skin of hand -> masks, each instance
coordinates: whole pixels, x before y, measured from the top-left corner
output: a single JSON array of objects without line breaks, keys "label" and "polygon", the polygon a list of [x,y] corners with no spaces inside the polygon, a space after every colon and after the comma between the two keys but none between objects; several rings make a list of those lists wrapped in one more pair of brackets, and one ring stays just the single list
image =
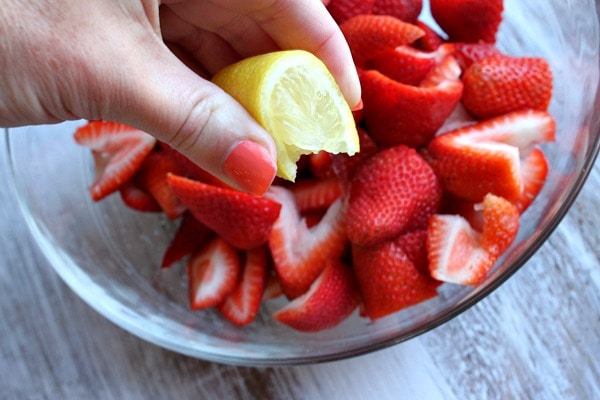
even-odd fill
[{"label": "skin of hand", "polygon": [[0,126],[6,127],[50,123],[76,119],[103,120],[125,123],[143,130],[174,147],[200,166],[231,185],[258,195],[262,194],[274,178],[276,151],[272,139],[241,106],[207,79],[224,66],[253,55],[283,49],[302,49],[312,52],[324,61],[338,82],[349,104],[353,106],[360,102],[360,86],[347,43],[320,0],[137,0],[40,0],[34,1],[0,0]]}]

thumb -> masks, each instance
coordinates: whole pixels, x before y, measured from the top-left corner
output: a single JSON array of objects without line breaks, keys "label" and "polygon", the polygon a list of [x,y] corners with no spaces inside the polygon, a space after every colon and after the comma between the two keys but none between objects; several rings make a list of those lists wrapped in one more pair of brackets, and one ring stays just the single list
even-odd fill
[{"label": "thumb", "polygon": [[276,147],[271,137],[240,104],[215,85],[196,74],[171,53],[165,46],[149,58],[145,53],[136,58],[132,53],[128,62],[135,71],[133,79],[128,79],[127,85],[112,108],[115,114],[110,116],[111,120],[127,123],[147,132],[181,152],[192,161],[232,187],[260,196],[268,189],[276,174]]}]

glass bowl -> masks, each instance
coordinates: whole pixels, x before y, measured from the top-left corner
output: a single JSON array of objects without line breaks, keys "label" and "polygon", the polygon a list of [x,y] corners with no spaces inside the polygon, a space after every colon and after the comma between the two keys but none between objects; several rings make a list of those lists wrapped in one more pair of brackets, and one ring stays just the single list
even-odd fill
[{"label": "glass bowl", "polygon": [[183,263],[162,271],[159,266],[162,254],[177,227],[163,216],[138,213],[123,206],[118,194],[96,204],[89,199],[88,188],[93,179],[93,164],[90,152],[74,143],[72,134],[82,121],[69,122],[56,125],[9,129],[2,143],[10,173],[10,185],[19,201],[23,215],[35,239],[58,274],[87,303],[110,320],[143,339],[180,353],[207,360],[225,363],[258,366],[299,364],[340,359],[384,348],[414,337],[447,321],[482,299],[524,265],[548,237],[569,209],[592,167],[599,148],[600,105],[598,96],[600,34],[595,2],[586,0],[572,1],[525,2],[506,0],[504,18],[498,37],[499,48],[509,54],[540,56],[550,61],[554,74],[554,95],[550,110],[557,122],[557,143],[544,146],[552,168],[543,192],[522,217],[522,226],[517,240],[482,283],[474,286],[441,285],[438,297],[372,323],[355,315],[336,328],[318,333],[299,333],[273,321],[270,316],[285,300],[274,300],[264,304],[256,322],[244,328],[236,328],[213,311],[191,312],[188,307],[187,284]]}]

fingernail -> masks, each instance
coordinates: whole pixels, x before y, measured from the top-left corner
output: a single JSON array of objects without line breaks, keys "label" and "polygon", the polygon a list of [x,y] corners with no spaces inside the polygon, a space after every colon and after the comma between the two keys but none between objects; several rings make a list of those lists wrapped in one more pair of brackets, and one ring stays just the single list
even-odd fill
[{"label": "fingernail", "polygon": [[353,112],[359,111],[363,109],[363,101],[361,98],[359,101],[351,110]]},{"label": "fingernail", "polygon": [[268,151],[262,146],[250,140],[244,140],[237,144],[226,159],[223,165],[224,172],[236,183],[248,192],[257,196],[262,196],[271,184],[277,172],[277,168]]}]

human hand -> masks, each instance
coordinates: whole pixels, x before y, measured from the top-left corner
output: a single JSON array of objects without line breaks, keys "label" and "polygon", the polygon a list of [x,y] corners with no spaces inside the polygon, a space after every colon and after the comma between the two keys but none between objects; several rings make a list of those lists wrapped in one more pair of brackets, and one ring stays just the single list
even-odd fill
[{"label": "human hand", "polygon": [[[0,13],[0,126],[13,126],[56,122],[75,119],[99,119],[129,124],[152,134],[181,152],[203,168],[235,187],[256,193],[269,184],[275,175],[275,148],[271,138],[238,103],[206,79],[223,67],[242,58],[279,49],[294,48],[309,50],[322,59],[337,80],[349,104],[353,106],[359,102],[360,88],[349,50],[340,31],[319,0],[258,0],[248,1],[226,0],[90,0],[85,2],[64,0],[25,2],[17,0],[4,0]],[[243,185],[234,178],[241,173],[253,177]]]}]

